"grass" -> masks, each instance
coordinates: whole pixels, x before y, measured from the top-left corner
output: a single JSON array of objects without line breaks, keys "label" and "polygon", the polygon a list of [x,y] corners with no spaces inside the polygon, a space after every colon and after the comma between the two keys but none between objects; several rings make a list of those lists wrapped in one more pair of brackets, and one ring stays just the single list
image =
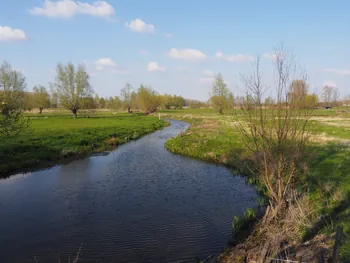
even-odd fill
[{"label": "grass", "polygon": [[[341,248],[341,256],[343,260],[350,258],[350,210],[348,206],[338,209],[350,191],[350,147],[342,141],[338,142],[334,141],[330,142],[319,140],[318,143],[309,143],[307,159],[308,170],[300,179],[299,190],[307,192],[316,210],[315,225],[321,216],[327,219],[321,227],[316,230],[311,234],[325,233],[330,234],[334,232],[337,225],[343,225],[344,231],[344,243]],[[201,109],[192,109],[190,110],[166,111],[162,113],[178,119],[182,119],[191,123],[190,128],[183,134],[166,142],[166,148],[175,153],[185,155],[204,160],[228,165],[241,174],[249,175],[243,164],[248,154],[242,142],[240,134],[233,124],[235,119],[230,111],[223,115],[216,114],[214,110],[205,109],[201,115]],[[342,140],[350,140],[350,117],[342,115],[336,115],[337,109],[327,110],[320,109],[314,112],[308,128],[313,137],[330,137]],[[248,177],[248,181],[260,187],[256,179]],[[302,235],[306,235],[308,229],[304,229]]]},{"label": "grass", "polygon": [[95,152],[99,152],[111,149],[125,142],[139,138],[146,134],[162,128],[167,124],[163,121],[159,121],[157,117],[147,116],[136,114],[109,114],[103,113],[90,118],[80,118],[74,119],[69,115],[58,113],[48,113],[33,117],[29,114],[27,115],[31,120],[31,125],[29,130],[15,137],[10,138],[6,137],[0,138],[0,155],[1,159],[0,168],[0,174],[3,178],[17,171],[28,171],[52,165],[67,160],[88,155]]}]

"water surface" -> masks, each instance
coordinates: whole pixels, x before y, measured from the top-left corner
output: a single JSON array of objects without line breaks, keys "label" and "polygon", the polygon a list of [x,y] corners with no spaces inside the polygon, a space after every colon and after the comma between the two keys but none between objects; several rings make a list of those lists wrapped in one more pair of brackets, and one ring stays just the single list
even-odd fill
[{"label": "water surface", "polygon": [[15,262],[35,262],[34,255],[38,262],[67,262],[70,255],[75,256],[81,245],[80,262],[189,262],[196,257],[203,258],[218,253],[226,246],[231,234],[231,223],[234,215],[242,215],[247,207],[256,207],[257,192],[240,177],[234,176],[227,168],[172,154],[164,149],[164,142],[188,127],[187,123],[171,120],[171,126],[130,143],[124,144],[107,156],[97,156],[75,161],[69,164],[25,175],[16,175],[0,181],[0,262],[8,263]]}]

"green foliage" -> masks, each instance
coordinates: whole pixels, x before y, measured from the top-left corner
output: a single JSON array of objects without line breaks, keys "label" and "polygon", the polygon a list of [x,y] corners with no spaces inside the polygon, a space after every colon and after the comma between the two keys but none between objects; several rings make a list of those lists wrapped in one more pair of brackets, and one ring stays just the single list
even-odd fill
[{"label": "green foliage", "polygon": [[0,168],[0,175],[5,176],[17,170],[23,170],[36,169],[49,164],[54,164],[63,160],[68,157],[83,156],[91,153],[110,149],[116,145],[121,144],[127,141],[137,139],[143,135],[164,127],[165,121],[159,121],[157,117],[129,114],[119,114],[117,115],[100,117],[71,119],[68,115],[48,115],[41,117],[32,118],[32,132],[22,134],[13,138],[4,139],[0,136],[0,155],[1,159]]},{"label": "green foliage", "polygon": [[102,109],[106,108],[106,100],[104,98],[100,98],[99,101],[99,107]]},{"label": "green foliage", "polygon": [[242,227],[243,223],[243,220],[239,217],[238,216],[234,216],[232,223],[232,229],[238,230]]},{"label": "green foliage", "polygon": [[212,91],[210,100],[213,105],[217,110],[218,108],[219,113],[222,113],[224,109],[228,107],[230,103],[230,100],[232,100],[232,95],[227,88],[227,86],[221,74],[219,73],[216,77],[212,87]]},{"label": "green foliage", "polygon": [[208,107],[207,103],[197,100],[191,100],[187,99],[186,101],[185,99],[185,105],[189,107],[190,108],[195,109],[204,108]]},{"label": "green foliage", "polygon": [[313,109],[314,108],[318,105],[319,101],[319,99],[317,95],[318,94],[312,93],[314,94],[308,94],[305,99],[305,107],[309,109]]},{"label": "green foliage", "polygon": [[72,112],[74,117],[77,117],[77,111],[83,107],[82,102],[83,98],[91,96],[93,92],[91,86],[89,82],[89,76],[82,64],[76,67],[70,62],[65,65],[58,63],[56,70],[57,74],[54,89],[57,94],[59,99],[60,105]]},{"label": "green foliage", "polygon": [[[242,137],[234,128],[231,124],[234,121],[229,111],[226,111],[226,115],[220,115],[212,109],[190,109],[186,110],[171,110],[162,112],[169,115],[173,118],[182,119],[191,123],[190,127],[185,134],[171,139],[166,142],[166,148],[172,152],[214,162],[226,164],[235,169],[238,174],[250,175],[250,172],[244,168],[247,164],[251,169],[254,167],[249,165],[247,155],[242,143]],[[338,144],[334,143],[324,144],[314,144],[307,145],[307,155],[304,161],[307,165],[297,184],[297,190],[303,193],[307,193],[314,205],[316,211],[315,220],[322,215],[327,215],[333,212],[343,200],[349,200],[350,184],[350,147],[346,144]],[[329,234],[333,233],[337,225],[343,225],[345,234],[344,238],[344,242],[341,247],[341,255],[343,259],[349,258],[350,250],[350,221],[349,219],[350,209],[346,208],[341,214],[337,215],[336,219],[330,222],[325,228],[319,231]],[[346,126],[341,126],[327,125],[317,121],[310,121],[309,130],[314,134],[324,134],[342,139],[350,139],[350,134]],[[248,176],[247,181],[257,187],[260,193],[267,191],[261,185],[256,177]],[[317,116],[336,116],[336,110],[317,110],[312,113]],[[241,219],[237,217],[233,220],[232,225],[235,229],[239,229],[243,224],[245,217]],[[218,127],[211,129],[207,125],[209,120],[219,123]],[[254,217],[252,213],[247,211],[245,214],[248,219]],[[259,201],[260,207],[265,203],[263,197]]]},{"label": "green foliage", "polygon": [[24,108],[24,91],[26,87],[26,81],[24,75],[20,72],[12,69],[11,65],[5,61],[0,67],[0,135],[11,136],[16,135],[23,130],[28,127],[28,122],[22,116]]},{"label": "green foliage", "polygon": [[155,112],[160,104],[160,98],[156,92],[150,87],[146,87],[148,86],[141,85],[139,89],[138,88],[137,98],[139,109],[148,114]]},{"label": "green foliage", "polygon": [[256,218],[256,214],[254,210],[251,208],[247,208],[247,209],[244,213],[244,218],[247,220],[251,220]]},{"label": "green foliage", "polygon": [[44,108],[49,108],[50,106],[50,97],[45,87],[40,85],[39,86],[35,86],[33,89],[33,94],[34,106],[37,108],[39,108],[39,113],[41,114]]},{"label": "green foliage", "polygon": [[251,223],[255,221],[257,218],[255,211],[251,208],[247,208],[245,212],[243,217],[234,216],[232,223],[232,228],[235,232],[236,233],[243,229],[243,228],[250,227]]},{"label": "green foliage", "polygon": [[160,103],[163,109],[169,109],[171,108],[180,109],[185,105],[185,101],[183,97],[180,96],[164,94],[165,95],[159,95],[159,97]]}]

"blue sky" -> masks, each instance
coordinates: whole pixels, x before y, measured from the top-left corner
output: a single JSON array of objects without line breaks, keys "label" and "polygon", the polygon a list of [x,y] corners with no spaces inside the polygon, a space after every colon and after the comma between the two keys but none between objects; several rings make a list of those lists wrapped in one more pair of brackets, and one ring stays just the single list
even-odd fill
[{"label": "blue sky", "polygon": [[331,84],[337,86],[342,96],[350,95],[350,0],[322,1],[306,0],[284,1],[270,0],[262,1],[204,0],[200,1],[190,0],[167,1],[161,0],[140,1],[121,0],[93,1],[51,0],[0,0],[0,61],[8,60],[14,68],[22,70],[26,76],[29,90],[35,85],[40,84],[46,85],[54,79],[56,62],[85,63],[95,91],[102,96],[117,96],[127,80],[136,88],[142,83],[148,84],[161,93],[180,94],[187,98],[207,100],[214,72],[221,72],[233,92],[238,95],[242,90],[239,73],[247,74],[252,68],[252,60],[259,54],[262,58],[262,69],[267,84],[272,80],[271,60],[267,54],[271,54],[273,48],[282,41],[287,50],[295,53],[299,63],[308,73],[311,91],[319,92],[324,84]]}]

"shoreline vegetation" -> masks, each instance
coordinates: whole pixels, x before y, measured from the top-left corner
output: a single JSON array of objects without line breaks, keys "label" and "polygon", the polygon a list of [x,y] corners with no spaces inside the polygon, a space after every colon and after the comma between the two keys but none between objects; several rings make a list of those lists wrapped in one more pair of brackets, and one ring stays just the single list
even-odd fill
[{"label": "shoreline vegetation", "polygon": [[[300,209],[289,215],[291,222],[283,222],[285,228],[290,227],[286,232],[289,236],[282,238],[271,229],[264,230],[272,235],[276,235],[276,240],[286,242],[291,250],[289,252],[283,251],[289,259],[296,259],[296,255],[306,257],[307,249],[316,254],[323,249],[327,257],[332,251],[336,226],[342,226],[344,232],[343,242],[340,248],[340,256],[343,263],[350,258],[350,210],[348,205],[350,185],[350,165],[349,156],[350,150],[348,142],[350,135],[345,129],[350,123],[350,116],[346,115],[339,116],[335,111],[315,110],[311,124],[308,128],[312,139],[307,146],[306,163],[308,167],[301,176],[297,187],[299,191],[306,191],[308,195],[300,201]],[[254,165],[251,161],[242,141],[242,136],[235,126],[237,119],[233,112],[228,110],[223,115],[209,109],[204,110],[194,109],[192,110],[178,110],[162,111],[162,117],[172,118],[189,122],[190,126],[187,130],[178,136],[167,141],[165,145],[166,149],[174,153],[183,155],[206,161],[224,165],[232,169],[234,174],[246,176],[246,181],[255,186],[259,193],[263,197],[264,188],[259,179],[250,172]],[[260,254],[259,247],[265,245],[259,234],[260,229],[264,228],[264,218],[257,216],[255,212],[248,209],[242,218],[233,217],[232,226],[235,233],[228,249],[218,257],[217,262],[249,262],[249,260],[257,260],[256,256]],[[259,205],[266,205],[266,197],[259,200]],[[276,250],[275,255],[282,256],[282,249]],[[332,140],[323,139],[332,137]]]},{"label": "shoreline vegetation", "polygon": [[[270,91],[264,84],[260,68],[260,57],[256,59],[252,73],[240,77],[245,91],[244,96],[235,96],[229,89],[221,73],[216,74],[208,102],[199,102],[174,95],[160,94],[144,83],[135,91],[129,83],[120,91],[120,97],[99,98],[90,85],[90,77],[83,64],[75,66],[71,63],[57,65],[55,79],[50,88],[50,92],[43,86],[34,87],[32,92],[27,92],[25,78],[22,72],[13,69],[7,61],[0,66],[0,139],[1,175],[11,174],[15,170],[37,168],[47,164],[107,150],[161,128],[167,124],[156,116],[145,116],[161,113],[168,117],[177,118],[190,122],[191,127],[177,137],[167,141],[165,147],[172,152],[226,165],[234,169],[234,173],[244,175],[249,183],[255,185],[259,193],[267,199],[259,201],[267,210],[259,221],[254,210],[248,209],[243,218],[233,218],[232,225],[234,230],[250,228],[252,232],[244,241],[232,248],[230,253],[220,258],[221,262],[263,262],[268,257],[299,260],[310,262],[320,255],[325,260],[330,257],[334,260],[339,256],[331,256],[332,242],[336,227],[343,226],[344,236],[340,249],[340,258],[345,262],[350,256],[350,222],[349,218],[350,166],[350,121],[349,101],[347,97],[340,101],[338,88],[326,85],[322,88],[322,103],[316,93],[310,93],[306,75],[295,63],[294,55],[285,51],[282,43],[274,50],[274,73],[277,80]],[[118,114],[112,110],[103,112],[105,108],[117,110],[124,109],[129,113]],[[56,113],[45,115],[48,108],[57,109]],[[27,113],[34,109],[39,109],[39,114]],[[275,96],[265,97],[268,90]],[[57,113],[62,109],[71,115]],[[190,109],[181,110],[185,106]]]},{"label": "shoreline vegetation", "polygon": [[0,145],[0,152],[2,160],[0,164],[0,177],[5,178],[17,173],[34,171],[51,167],[55,165],[69,162],[76,159],[87,157],[96,153],[101,153],[115,149],[118,146],[131,140],[135,140],[147,134],[163,128],[168,125],[166,121],[160,120],[156,117],[139,114],[132,114],[105,112],[101,114],[90,117],[79,117],[73,120],[70,115],[50,113],[41,115],[25,114],[30,121],[30,129],[14,137],[7,138]]}]

